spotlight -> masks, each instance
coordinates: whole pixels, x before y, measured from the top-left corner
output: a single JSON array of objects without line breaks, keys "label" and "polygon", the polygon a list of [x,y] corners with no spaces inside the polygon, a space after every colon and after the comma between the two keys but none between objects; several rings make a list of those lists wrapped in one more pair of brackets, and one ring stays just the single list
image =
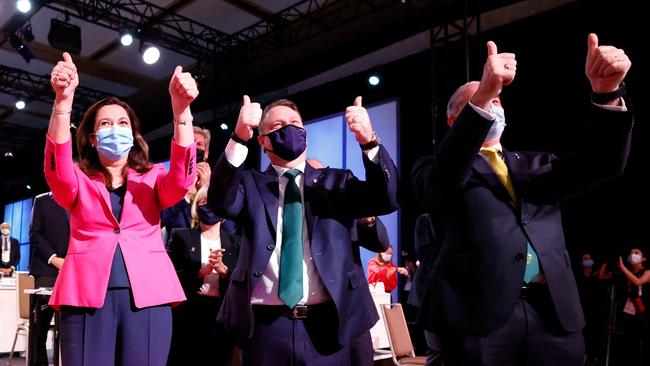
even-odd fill
[{"label": "spotlight", "polygon": [[228,129],[228,125],[225,123],[221,123],[220,126],[221,130],[226,131]]},{"label": "spotlight", "polygon": [[23,40],[28,43],[33,41],[35,39],[34,35],[32,31],[31,23],[27,23],[23,28],[21,32]]},{"label": "spotlight", "polygon": [[32,185],[26,184],[26,188],[27,190],[31,190],[32,187],[30,186]]},{"label": "spotlight", "polygon": [[10,151],[8,151],[4,153],[4,157],[9,158],[13,158],[14,156],[12,152]]},{"label": "spotlight", "polygon": [[9,39],[10,43],[17,51],[23,58],[28,64],[34,57],[34,56],[29,49],[16,33],[15,33],[11,35],[10,35]]},{"label": "spotlight", "polygon": [[380,82],[381,81],[379,75],[375,74],[372,74],[368,79],[368,83],[372,86],[377,86]]},{"label": "spotlight", "polygon": [[60,50],[69,52],[73,54],[80,54],[81,48],[81,30],[79,26],[67,23],[63,21],[52,17],[50,29],[48,33],[48,41],[51,46]]},{"label": "spotlight", "polygon": [[130,32],[126,31],[122,31],[120,37],[120,43],[124,46],[130,46],[133,42],[133,37]]},{"label": "spotlight", "polygon": [[29,0],[17,0],[16,3],[16,8],[22,13],[28,13],[31,9],[32,8],[31,1]]},{"label": "spotlight", "polygon": [[15,108],[18,110],[23,110],[26,106],[26,102],[25,98],[21,97],[18,97],[15,102]]},{"label": "spotlight", "polygon": [[145,63],[149,65],[151,65],[155,63],[159,60],[160,56],[160,52],[158,48],[154,45],[148,44],[145,43],[143,47],[141,48],[145,51],[142,52],[142,58]]}]

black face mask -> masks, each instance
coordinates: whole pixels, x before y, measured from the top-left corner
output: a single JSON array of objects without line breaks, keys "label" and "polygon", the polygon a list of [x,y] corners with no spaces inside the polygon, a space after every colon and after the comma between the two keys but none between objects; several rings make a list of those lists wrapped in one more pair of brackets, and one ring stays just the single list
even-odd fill
[{"label": "black face mask", "polygon": [[196,151],[196,161],[199,162],[204,162],[205,160],[205,150],[197,148]]},{"label": "black face mask", "polygon": [[197,206],[197,213],[199,217],[199,221],[204,224],[209,226],[214,225],[221,221],[222,219],[218,216],[213,213],[207,206],[208,205],[201,205]]},{"label": "black face mask", "polygon": [[287,125],[266,135],[269,139],[273,148],[272,152],[279,157],[287,161],[292,161],[301,155],[306,150],[306,129],[292,125]]}]

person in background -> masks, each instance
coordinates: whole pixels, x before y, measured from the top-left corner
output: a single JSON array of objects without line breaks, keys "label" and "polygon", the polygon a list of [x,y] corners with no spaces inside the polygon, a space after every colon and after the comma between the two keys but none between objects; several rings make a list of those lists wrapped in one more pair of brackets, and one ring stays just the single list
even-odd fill
[{"label": "person in background", "polygon": [[198,229],[173,229],[170,244],[170,256],[183,287],[187,301],[173,309],[173,330],[172,343],[168,365],[228,365],[231,360],[234,344],[234,336],[223,328],[222,324],[216,319],[229,284],[230,276],[235,269],[239,251],[240,238],[222,228],[223,219],[212,213],[206,205],[208,186],[203,186],[197,193],[191,209],[193,219],[198,222]]},{"label": "person in background", "polygon": [[622,313],[623,338],[625,365],[645,366],[650,365],[650,325],[650,270],[645,266],[646,258],[640,248],[634,246],[629,252],[625,262],[622,257],[618,258],[617,265],[626,280],[624,287],[625,298]]},{"label": "person in background", "polygon": [[194,141],[196,145],[197,157],[196,171],[197,171],[195,182],[190,188],[182,199],[171,207],[162,210],[161,215],[161,226],[163,229],[163,240],[168,248],[172,230],[176,228],[193,228],[196,223],[192,218],[191,211],[191,206],[197,192],[201,187],[209,184],[210,180],[211,170],[207,161],[209,154],[209,150],[211,135],[209,130],[194,125],[193,130]]},{"label": "person in background", "polygon": [[580,267],[576,276],[576,280],[579,296],[585,319],[585,326],[582,331],[585,342],[585,353],[586,357],[585,366],[595,366],[599,355],[601,330],[600,326],[600,306],[599,291],[601,283],[598,277],[598,271],[595,270],[595,264],[592,256],[590,252],[584,252],[581,257]]},{"label": "person in background", "polygon": [[4,221],[0,226],[0,246],[1,250],[0,263],[0,272],[5,276],[11,276],[16,269],[20,261],[20,245],[17,239],[10,236],[11,232],[11,225]]},{"label": "person in background", "polygon": [[[70,230],[69,213],[54,200],[51,191],[34,197],[29,232],[31,250],[30,273],[35,279],[35,286],[39,288],[44,287],[49,288],[53,287],[59,272],[64,264],[69,244]],[[54,309],[48,306],[49,296],[33,296],[32,308],[30,314],[33,318],[33,326],[29,333],[29,342],[32,347],[30,351],[30,365],[48,365],[48,359],[46,347],[47,336],[51,321],[54,314]]]},{"label": "person in background", "polygon": [[49,304],[61,312],[60,324],[62,365],[71,366],[87,365],[100,366],[131,365],[164,366],[167,360],[172,330],[171,305],[185,300],[184,293],[160,235],[160,211],[178,202],[188,190],[196,175],[195,146],[192,134],[192,115],[189,104],[199,95],[194,77],[177,66],[171,77],[168,90],[171,100],[174,133],[172,138],[169,171],[161,164],[152,164],[149,159],[147,143],[142,136],[140,122],[130,106],[117,98],[110,97],[99,100],[89,107],[76,131],[78,163],[73,163],[70,127],[75,90],[79,83],[79,75],[71,56],[65,51],[62,59],[52,69],[50,83],[56,96],[46,137],[44,167],[45,178],[57,203],[70,213],[70,242],[64,265],[57,278]]},{"label": "person in background", "polygon": [[[416,220],[414,232],[415,249],[418,266],[413,277],[412,287],[408,299],[408,303],[418,309],[421,307],[422,301],[427,284],[430,279],[432,269],[440,251],[441,243],[436,239],[435,231],[429,214],[423,213]],[[433,332],[425,329],[424,336],[427,348],[426,355],[427,357],[426,366],[441,366],[443,358],[442,345],[439,337]]]},{"label": "person in background", "polygon": [[397,287],[397,274],[408,276],[409,274],[408,270],[404,267],[397,267],[393,262],[393,247],[389,244],[387,249],[383,252],[379,252],[376,256],[368,261],[368,283],[374,285],[379,282],[383,283],[385,292],[389,293]]}]

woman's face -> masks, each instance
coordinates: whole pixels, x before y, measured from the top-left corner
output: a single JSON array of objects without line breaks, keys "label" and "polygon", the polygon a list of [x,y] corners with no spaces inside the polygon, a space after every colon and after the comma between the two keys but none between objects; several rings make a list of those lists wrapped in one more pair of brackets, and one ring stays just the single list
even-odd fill
[{"label": "woman's face", "polygon": [[204,197],[198,200],[197,201],[197,206],[199,206],[206,205],[207,203],[207,197]]},{"label": "woman's face", "polygon": [[131,129],[131,122],[127,112],[124,108],[119,105],[114,104],[104,106],[99,109],[95,117],[94,133],[101,129],[107,128],[111,128],[115,125]]},{"label": "woman's face", "polygon": [[582,260],[583,262],[587,260],[591,260],[592,258],[590,254],[587,253],[582,255]]},{"label": "woman's face", "polygon": [[638,248],[635,248],[631,249],[629,254],[636,254],[641,256],[641,258],[644,258],[643,252],[639,249]]},{"label": "woman's face", "polygon": [[383,254],[392,255],[393,253],[393,249],[394,248],[390,247],[384,252],[383,253]]}]

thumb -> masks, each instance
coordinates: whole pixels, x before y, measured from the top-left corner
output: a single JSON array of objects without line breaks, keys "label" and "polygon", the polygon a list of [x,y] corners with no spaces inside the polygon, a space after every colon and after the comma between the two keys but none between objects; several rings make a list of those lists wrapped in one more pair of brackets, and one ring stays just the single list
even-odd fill
[{"label": "thumb", "polygon": [[355,97],[354,106],[361,107],[362,105],[362,96],[357,96],[356,99]]},{"label": "thumb", "polygon": [[493,41],[488,41],[487,44],[487,54],[488,56],[495,55],[498,53],[497,46]]},{"label": "thumb", "polygon": [[68,52],[64,52],[63,54],[63,58],[65,62],[73,63],[72,57],[71,56]]},{"label": "thumb", "polygon": [[594,51],[598,46],[598,38],[596,34],[594,33],[590,33],[588,36],[588,55],[592,55]]},{"label": "thumb", "polygon": [[175,67],[174,73],[173,75],[175,76],[183,72],[183,67],[179,65]]},{"label": "thumb", "polygon": [[247,95],[243,95],[243,105],[246,105],[251,103],[250,97]]}]

